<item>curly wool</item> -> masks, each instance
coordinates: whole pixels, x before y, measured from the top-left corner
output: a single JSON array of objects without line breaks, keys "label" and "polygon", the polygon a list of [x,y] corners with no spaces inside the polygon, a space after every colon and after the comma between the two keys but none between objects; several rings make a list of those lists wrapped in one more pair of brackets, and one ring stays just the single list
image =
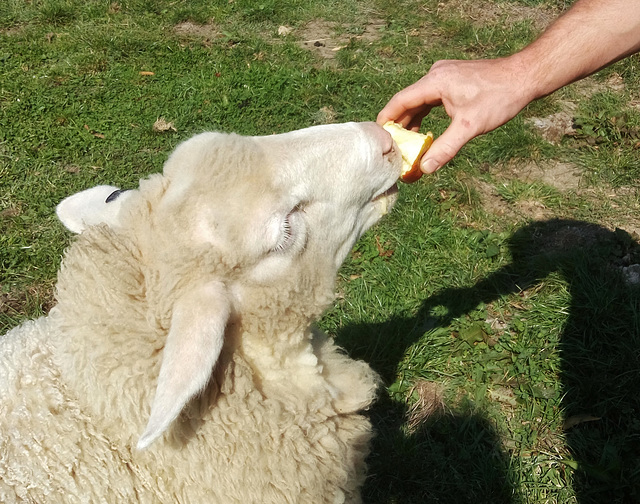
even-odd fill
[{"label": "curly wool", "polygon": [[[354,397],[353,411],[339,412],[330,395],[311,390],[307,399],[294,387],[282,389],[263,383],[242,349],[231,348],[240,340],[251,337],[240,324],[230,334],[213,378],[201,395],[193,400],[162,441],[143,453],[133,448],[145,422],[152,398],[153,386],[140,386],[158,373],[164,330],[142,316],[147,310],[139,261],[122,246],[115,269],[120,275],[108,275],[102,266],[106,257],[115,262],[113,251],[100,246],[99,238],[113,247],[116,239],[108,228],[96,228],[82,235],[66,255],[58,286],[58,305],[49,315],[9,332],[0,342],[0,353],[12,360],[0,359],[2,383],[11,385],[13,390],[3,387],[0,408],[0,502],[55,502],[63,495],[65,502],[279,502],[358,502],[357,488],[362,484],[371,431],[369,420],[355,412],[373,399],[375,385],[373,372],[363,363],[358,368],[328,340],[320,344],[318,355],[324,373],[363,373],[367,389],[344,391]],[[259,326],[250,328],[255,333],[264,334]],[[362,376],[355,376],[351,383],[362,382]]]}]

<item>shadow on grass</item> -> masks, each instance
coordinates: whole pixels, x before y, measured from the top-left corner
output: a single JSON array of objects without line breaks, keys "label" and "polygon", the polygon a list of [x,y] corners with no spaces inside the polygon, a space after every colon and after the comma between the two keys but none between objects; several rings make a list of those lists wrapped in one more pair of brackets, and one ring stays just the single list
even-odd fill
[{"label": "shadow on grass", "polygon": [[476,414],[460,415],[443,415],[426,421],[416,432],[408,433],[402,427],[406,416],[403,406],[384,398],[371,413],[377,436],[374,440],[369,461],[369,476],[363,491],[363,501],[368,504],[381,503],[415,504],[433,503],[515,504],[521,502],[513,497],[513,486],[509,480],[508,459],[499,447],[499,441],[493,428],[486,419]]},{"label": "shadow on grass", "polygon": [[[590,223],[568,220],[553,220],[533,223],[518,230],[509,241],[513,262],[482,280],[472,287],[447,289],[427,299],[414,319],[394,319],[377,326],[354,326],[345,328],[338,337],[342,341],[353,342],[352,355],[367,359],[389,384],[407,347],[422,337],[436,307],[445,307],[448,311],[437,323],[447,328],[454,319],[468,313],[478,306],[537,285],[553,272],[561,274],[570,286],[571,304],[564,325],[560,345],[563,402],[566,418],[589,416],[600,420],[579,423],[568,430],[566,436],[575,463],[574,488],[579,504],[640,502],[640,288],[623,282],[622,267],[640,263],[640,245],[623,230],[611,231]],[[365,502],[521,503],[514,495],[507,455],[502,452],[495,432],[487,420],[476,415],[445,416],[426,424],[415,434],[403,433],[404,412],[390,401],[382,400],[372,414],[379,434],[370,463],[370,477],[365,488]],[[372,337],[385,348],[372,361],[362,342]]]}]

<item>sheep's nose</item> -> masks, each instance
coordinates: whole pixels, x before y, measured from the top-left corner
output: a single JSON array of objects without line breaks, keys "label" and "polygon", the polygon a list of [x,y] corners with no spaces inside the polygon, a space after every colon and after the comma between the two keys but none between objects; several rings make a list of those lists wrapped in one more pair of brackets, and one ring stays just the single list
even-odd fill
[{"label": "sheep's nose", "polygon": [[390,134],[384,129],[375,122],[365,122],[361,124],[365,130],[375,137],[382,148],[382,154],[385,155],[389,153],[393,148],[393,140]]}]

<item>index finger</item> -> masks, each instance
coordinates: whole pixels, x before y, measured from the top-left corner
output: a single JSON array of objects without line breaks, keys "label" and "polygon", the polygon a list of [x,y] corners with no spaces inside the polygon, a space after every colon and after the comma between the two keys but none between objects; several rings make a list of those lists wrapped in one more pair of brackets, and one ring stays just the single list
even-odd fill
[{"label": "index finger", "polygon": [[390,121],[398,122],[405,127],[419,127],[423,117],[426,116],[433,107],[441,105],[442,101],[439,93],[425,85],[421,80],[402,90],[395,94],[378,114],[377,121],[380,125]]}]

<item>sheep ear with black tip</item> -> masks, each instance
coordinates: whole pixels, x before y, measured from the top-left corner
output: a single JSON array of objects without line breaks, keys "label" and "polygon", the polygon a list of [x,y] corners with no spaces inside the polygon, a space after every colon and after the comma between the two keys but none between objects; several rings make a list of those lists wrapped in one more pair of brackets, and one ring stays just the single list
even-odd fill
[{"label": "sheep ear with black tip", "polygon": [[59,219],[66,228],[75,233],[80,233],[88,227],[102,223],[112,227],[118,227],[120,209],[131,193],[127,191],[123,191],[116,187],[107,185],[101,185],[80,192],[66,198],[56,207],[56,213]]}]

